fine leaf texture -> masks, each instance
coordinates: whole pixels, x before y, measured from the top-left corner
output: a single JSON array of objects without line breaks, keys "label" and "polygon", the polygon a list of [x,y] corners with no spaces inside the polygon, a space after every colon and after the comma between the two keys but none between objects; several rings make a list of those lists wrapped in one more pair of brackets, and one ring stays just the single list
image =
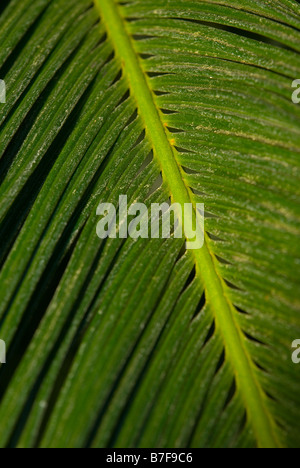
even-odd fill
[{"label": "fine leaf texture", "polygon": [[[300,273],[300,106],[292,103],[293,81],[300,78],[300,3],[295,0],[25,0],[2,1],[0,8],[0,78],[6,83],[6,104],[0,104],[0,298],[0,339],[7,343],[7,363],[0,366],[0,447],[149,447],[153,448],[224,447],[300,447],[300,390],[299,367],[291,361],[293,340],[300,339],[299,277]],[[96,233],[98,203],[118,204],[119,195],[127,195],[129,203],[181,203],[205,203],[205,243],[200,250],[186,250],[186,239],[99,239]]]}]

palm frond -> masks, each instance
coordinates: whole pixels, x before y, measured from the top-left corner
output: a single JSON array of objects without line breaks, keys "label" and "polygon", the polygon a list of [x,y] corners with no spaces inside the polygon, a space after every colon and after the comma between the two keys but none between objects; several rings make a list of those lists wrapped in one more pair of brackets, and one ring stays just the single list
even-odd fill
[{"label": "palm frond", "polygon": [[[300,336],[299,302],[300,162],[300,108],[292,102],[292,82],[300,76],[300,4],[294,0],[271,2],[264,0],[129,0],[120,3],[115,0],[10,0],[0,7],[0,77],[7,84],[7,104],[0,104],[0,191],[1,271],[0,336],[7,344],[7,363],[0,367],[0,446],[11,447],[299,447],[300,389],[297,366],[291,361],[291,343]],[[205,244],[200,250],[186,250],[185,239],[99,239],[96,234],[98,203],[110,202],[117,206],[120,194],[126,194],[130,202],[154,203],[205,204]]]}]

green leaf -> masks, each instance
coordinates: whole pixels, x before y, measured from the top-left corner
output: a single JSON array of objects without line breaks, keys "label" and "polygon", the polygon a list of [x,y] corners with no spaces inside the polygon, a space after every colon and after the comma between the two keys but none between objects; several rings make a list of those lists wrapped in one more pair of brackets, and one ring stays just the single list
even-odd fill
[{"label": "green leaf", "polygon": [[[300,4],[295,0],[217,0],[93,0],[9,0],[0,7],[0,78],[6,82],[7,102],[0,105],[0,267],[0,337],[7,345],[7,363],[0,366],[0,447],[244,447],[300,447],[300,387],[297,364],[292,361],[293,341],[300,338],[299,298],[300,250],[300,149],[299,106],[292,102],[292,82],[300,77]],[[98,203],[118,204],[120,195],[126,195],[129,203],[173,203],[194,205],[188,221],[196,225],[196,203],[205,203],[205,243],[200,250],[186,250],[186,238],[99,239],[96,232]],[[126,222],[120,211],[120,225]]]}]

